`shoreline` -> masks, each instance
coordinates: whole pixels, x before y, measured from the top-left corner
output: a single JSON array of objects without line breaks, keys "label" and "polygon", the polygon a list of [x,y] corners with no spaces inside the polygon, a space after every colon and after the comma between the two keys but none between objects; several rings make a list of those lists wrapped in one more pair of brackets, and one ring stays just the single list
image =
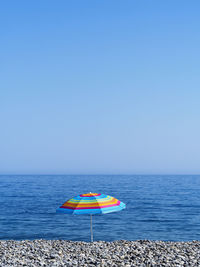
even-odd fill
[{"label": "shoreline", "polygon": [[101,241],[97,241],[90,243],[79,241],[55,240],[47,240],[40,239],[36,240],[23,240],[19,241],[11,240],[0,240],[0,266],[4,267],[9,266],[27,266],[31,267],[36,266],[46,266],[50,267],[63,266],[92,266],[104,267],[109,266],[124,266],[128,267],[135,266],[153,266],[200,266],[200,241],[175,242],[167,241],[154,241],[144,240],[130,241],[122,240],[110,242]]}]

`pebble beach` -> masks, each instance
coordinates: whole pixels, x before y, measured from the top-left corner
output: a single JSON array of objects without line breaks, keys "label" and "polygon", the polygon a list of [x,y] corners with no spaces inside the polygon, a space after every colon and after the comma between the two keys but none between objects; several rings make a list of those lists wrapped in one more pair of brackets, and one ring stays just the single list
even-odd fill
[{"label": "pebble beach", "polygon": [[18,267],[25,266],[31,267],[36,266],[44,266],[48,267],[59,266],[92,266],[96,266],[100,267],[109,266],[124,266],[128,267],[135,266],[196,266],[200,266],[200,241],[184,242],[174,242],[152,241],[145,240],[133,241],[127,241],[123,240],[119,241],[109,242],[100,241],[91,243],[83,242],[77,242],[62,240],[35,240],[31,241],[27,240],[22,241],[2,240],[0,243],[0,266],[5,267],[9,267],[14,266]]}]

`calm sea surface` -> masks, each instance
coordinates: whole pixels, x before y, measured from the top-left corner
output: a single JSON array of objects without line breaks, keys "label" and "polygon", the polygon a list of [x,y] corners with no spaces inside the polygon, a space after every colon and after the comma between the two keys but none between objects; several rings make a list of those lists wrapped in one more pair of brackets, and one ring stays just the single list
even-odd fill
[{"label": "calm sea surface", "polygon": [[81,193],[94,192],[107,194],[115,197],[127,204],[127,209],[119,212],[94,216],[94,239],[108,241],[124,239],[131,240],[143,239],[158,240],[183,241],[192,240],[200,240],[200,176],[122,176],[101,175],[93,176],[82,176],[78,175],[74,176],[27,176],[19,175],[17,176],[0,176],[0,239],[63,239],[89,241],[90,233],[90,220],[89,215],[70,215],[56,214],[56,209],[68,199]]}]

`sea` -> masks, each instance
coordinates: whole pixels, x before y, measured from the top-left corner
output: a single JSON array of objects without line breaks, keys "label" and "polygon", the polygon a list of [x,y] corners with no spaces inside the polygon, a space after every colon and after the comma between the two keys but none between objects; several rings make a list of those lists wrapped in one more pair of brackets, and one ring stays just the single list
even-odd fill
[{"label": "sea", "polygon": [[182,241],[200,240],[200,176],[188,175],[0,175],[0,239],[4,240],[45,239],[60,239],[76,241],[90,241],[90,215],[76,215],[60,214],[56,213],[56,209],[67,200],[72,197],[81,194],[90,192],[97,193],[101,193],[113,196],[126,204],[126,209],[117,212],[93,216],[94,241],[102,240],[106,241],[123,240],[149,240]]}]

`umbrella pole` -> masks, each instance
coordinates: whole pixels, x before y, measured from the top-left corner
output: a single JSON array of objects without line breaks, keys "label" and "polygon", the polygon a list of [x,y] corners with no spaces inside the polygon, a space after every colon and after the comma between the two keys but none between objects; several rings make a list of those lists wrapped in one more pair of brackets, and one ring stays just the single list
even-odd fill
[{"label": "umbrella pole", "polygon": [[91,242],[93,242],[93,235],[92,222],[92,214],[90,214],[90,226],[91,238]]}]

